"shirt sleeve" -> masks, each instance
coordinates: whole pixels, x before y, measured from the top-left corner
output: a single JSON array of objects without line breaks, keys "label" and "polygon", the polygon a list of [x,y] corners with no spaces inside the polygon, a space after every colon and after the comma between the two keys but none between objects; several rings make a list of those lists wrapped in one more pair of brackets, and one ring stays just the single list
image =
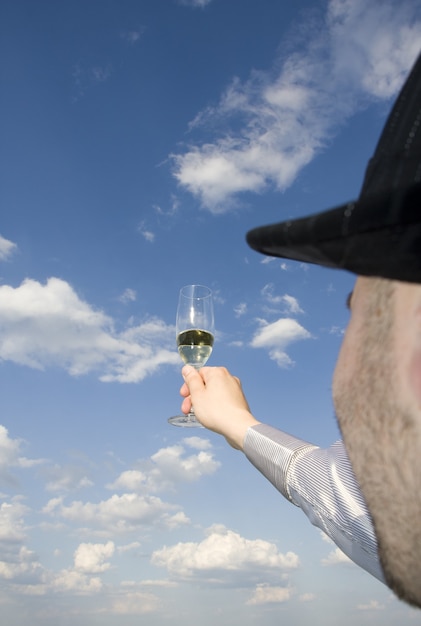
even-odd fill
[{"label": "shirt sleeve", "polygon": [[385,582],[377,551],[377,543],[372,521],[360,489],[355,477],[343,443],[339,442],[327,449],[323,449],[264,424],[260,424],[248,429],[244,444],[244,452],[249,460],[276,488],[284,497],[303,510],[313,525],[324,531],[345,554],[357,564],[381,581]]}]

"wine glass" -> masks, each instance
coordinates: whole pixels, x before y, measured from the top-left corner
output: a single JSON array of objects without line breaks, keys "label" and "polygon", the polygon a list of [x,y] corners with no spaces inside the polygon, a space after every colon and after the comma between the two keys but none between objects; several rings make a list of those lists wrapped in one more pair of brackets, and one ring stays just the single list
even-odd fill
[{"label": "wine glass", "polygon": [[[187,285],[180,290],[176,321],[176,338],[179,354],[184,363],[199,369],[206,363],[211,354],[214,340],[214,318],[212,292],[208,287],[201,285]],[[168,422],[173,425],[184,427],[202,427],[200,423],[196,418],[192,407],[190,412],[186,415],[179,415],[168,418]]]}]

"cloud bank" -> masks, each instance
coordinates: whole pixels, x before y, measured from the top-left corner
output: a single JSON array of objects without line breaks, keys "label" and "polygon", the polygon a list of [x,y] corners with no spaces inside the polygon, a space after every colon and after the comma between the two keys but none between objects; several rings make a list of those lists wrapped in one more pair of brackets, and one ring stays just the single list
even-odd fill
[{"label": "cloud bank", "polygon": [[[112,584],[110,575],[115,576],[127,555],[145,558],[145,548],[138,539],[146,541],[152,527],[162,531],[191,523],[179,505],[166,502],[154,495],[157,491],[172,490],[175,484],[184,485],[216,470],[218,465],[213,459],[211,442],[205,438],[194,436],[184,438],[179,445],[160,449],[148,459],[138,462],[144,466],[141,493],[130,491],[133,485],[126,471],[105,488],[123,490],[102,501],[74,500],[66,505],[64,494],[49,500],[40,510],[34,511],[22,502],[22,496],[6,499],[0,505],[0,579],[3,585],[22,597],[29,596],[45,597],[51,603],[54,597],[92,598],[92,614],[140,615],[160,610],[159,598],[144,587],[171,588],[187,583],[227,586],[243,590],[246,604],[251,606],[284,603],[291,599],[294,592],[289,576],[301,566],[298,555],[291,551],[281,552],[276,544],[261,538],[248,538],[220,524],[215,524],[206,530],[201,540],[174,543],[154,550],[146,557],[149,565],[157,570],[166,569],[169,578],[126,580]],[[73,548],[70,553],[55,549],[54,556],[61,561],[61,567],[46,566],[40,556],[28,547],[30,539],[27,533],[30,528],[48,534],[48,544],[53,546],[61,532],[72,539]],[[6,465],[13,469],[19,456],[20,441],[6,436],[7,448],[11,449]],[[94,494],[101,487],[91,484]],[[88,538],[96,536],[102,539],[94,541]]]},{"label": "cloud bank", "polygon": [[227,573],[240,571],[248,577],[253,580],[258,572],[261,577],[264,572],[275,572],[278,577],[280,571],[295,569],[299,566],[299,557],[291,551],[285,554],[280,553],[274,544],[261,539],[251,540],[245,538],[235,532],[220,525],[214,525],[208,531],[207,537],[201,542],[197,543],[193,542],[181,543],[155,551],[152,556],[152,563],[158,566],[167,568],[170,574],[177,578],[188,579],[203,578],[215,581],[227,580]]},{"label": "cloud bank", "polygon": [[399,3],[399,7],[391,0],[369,3],[364,0],[330,0],[325,15],[303,26],[292,51],[285,54],[277,70],[272,72],[252,72],[249,79],[243,83],[236,77],[220,99],[219,104],[198,114],[190,126],[195,130],[208,125],[225,127],[232,122],[232,129],[212,142],[189,146],[185,152],[173,155],[174,175],[179,185],[197,197],[203,208],[215,213],[223,213],[236,206],[239,194],[246,192],[262,193],[270,186],[282,191],[292,184],[300,171],[320,153],[345,121],[372,101],[386,101],[396,94],[419,51],[421,38],[421,21],[416,3],[412,0]]},{"label": "cloud bank", "polygon": [[38,369],[54,366],[63,368],[73,376],[95,372],[103,382],[134,383],[157,371],[161,366],[180,363],[174,348],[174,327],[153,316],[137,325],[128,326],[122,332],[117,332],[111,318],[82,300],[69,283],[61,279],[52,277],[43,284],[33,279],[26,279],[17,288],[6,285],[0,286],[0,360],[6,360]]}]

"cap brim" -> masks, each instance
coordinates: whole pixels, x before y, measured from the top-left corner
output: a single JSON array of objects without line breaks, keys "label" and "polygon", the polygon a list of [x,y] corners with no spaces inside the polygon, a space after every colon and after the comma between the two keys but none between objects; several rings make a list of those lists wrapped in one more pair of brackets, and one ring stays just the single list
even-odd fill
[{"label": "cap brim", "polygon": [[421,186],[416,185],[408,189],[361,199],[309,217],[255,228],[247,233],[247,242],[255,250],[264,254],[328,267],[345,269],[360,275],[376,276],[412,282],[421,282],[421,235],[420,212]]},{"label": "cap brim", "polygon": [[350,205],[346,204],[326,212],[295,220],[277,223],[255,228],[247,233],[246,238],[248,245],[256,251],[267,255],[331,267],[337,267],[340,251],[336,249],[339,238],[339,227],[346,209]]}]

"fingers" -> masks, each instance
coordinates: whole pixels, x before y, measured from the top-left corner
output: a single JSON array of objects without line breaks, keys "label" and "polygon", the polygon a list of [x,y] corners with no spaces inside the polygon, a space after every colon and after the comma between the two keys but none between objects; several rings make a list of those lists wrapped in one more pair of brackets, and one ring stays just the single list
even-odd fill
[{"label": "fingers", "polygon": [[181,409],[183,413],[188,414],[192,408],[191,397],[189,396],[185,398],[184,399],[181,405]]},{"label": "fingers", "polygon": [[238,449],[242,449],[245,435],[248,428],[258,423],[251,413],[246,399],[243,393],[239,378],[231,375],[225,367],[204,367],[198,370],[190,366],[184,366],[182,370],[184,381],[179,392],[183,398],[182,405],[182,412],[187,413],[193,405],[196,416],[203,426],[224,436],[230,445]]},{"label": "fingers", "polygon": [[189,396],[190,395],[190,391],[189,388],[186,383],[183,383],[183,384],[180,389],[180,395],[185,398]]}]

